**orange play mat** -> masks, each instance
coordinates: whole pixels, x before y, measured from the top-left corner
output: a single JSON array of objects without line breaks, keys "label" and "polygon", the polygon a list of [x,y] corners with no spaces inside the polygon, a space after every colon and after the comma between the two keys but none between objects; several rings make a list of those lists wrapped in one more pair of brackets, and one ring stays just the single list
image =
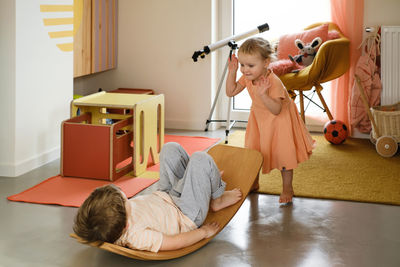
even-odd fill
[{"label": "orange play mat", "polygon": [[[158,181],[159,175],[159,163],[148,167],[145,173],[138,177],[134,177],[129,174],[113,182],[102,180],[68,177],[63,177],[59,175],[49,178],[38,184],[20,193],[8,197],[7,199],[13,201],[25,202],[43,204],[52,204],[75,207],[79,207],[92,191],[96,188],[103,185],[113,183],[121,188],[129,198],[133,196],[154,183]],[[198,137],[188,136],[165,135],[165,142],[176,142],[182,145],[190,156],[194,152],[204,150],[210,147],[220,140],[216,138]]]}]

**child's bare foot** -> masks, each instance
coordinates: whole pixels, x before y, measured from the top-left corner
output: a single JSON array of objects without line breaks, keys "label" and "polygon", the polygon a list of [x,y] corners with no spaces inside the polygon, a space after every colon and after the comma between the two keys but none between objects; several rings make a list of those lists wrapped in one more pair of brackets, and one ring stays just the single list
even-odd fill
[{"label": "child's bare foot", "polygon": [[293,171],[292,169],[290,170],[282,170],[281,172],[282,176],[283,188],[282,192],[280,196],[279,202],[282,203],[291,203],[293,198],[294,194],[292,183],[293,177]]},{"label": "child's bare foot", "polygon": [[210,206],[211,210],[215,212],[232,205],[238,202],[242,197],[242,192],[237,188],[234,189],[229,191],[225,191],[222,196],[216,199],[211,200]]},{"label": "child's bare foot", "polygon": [[287,203],[291,203],[292,201],[292,197],[293,199],[294,194],[293,190],[286,190],[284,189],[281,194],[280,197],[279,202],[284,204]]}]

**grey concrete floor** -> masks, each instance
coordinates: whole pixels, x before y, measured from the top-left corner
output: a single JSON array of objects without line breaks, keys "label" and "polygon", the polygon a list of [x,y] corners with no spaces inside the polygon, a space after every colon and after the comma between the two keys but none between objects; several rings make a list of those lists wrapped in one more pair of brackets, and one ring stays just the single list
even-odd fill
[{"label": "grey concrete floor", "polygon": [[[0,230],[0,266],[10,267],[17,266],[158,266],[283,266],[325,267],[323,266],[400,267],[400,206],[395,206],[341,201],[299,198],[295,198],[292,205],[279,205],[277,195],[250,194],[234,218],[211,242],[201,249],[184,257],[168,261],[139,261],[80,244],[70,237],[73,221],[77,208],[16,202],[7,201],[6,197],[20,192],[46,179],[59,173],[59,161],[57,160],[18,177],[0,177]],[[206,132],[166,131],[170,134],[196,135],[225,138],[225,134],[223,130]],[[154,190],[154,185],[145,192]]]}]

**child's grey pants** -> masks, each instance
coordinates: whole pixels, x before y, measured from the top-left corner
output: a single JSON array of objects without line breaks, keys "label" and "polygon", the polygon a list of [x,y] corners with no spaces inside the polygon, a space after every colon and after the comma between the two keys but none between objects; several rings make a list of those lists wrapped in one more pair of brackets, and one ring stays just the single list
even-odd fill
[{"label": "child's grey pants", "polygon": [[159,190],[169,193],[175,203],[185,215],[191,219],[198,227],[202,225],[208,213],[210,203],[210,199],[215,199],[221,196],[225,192],[226,183],[221,180],[220,172],[211,156],[205,152],[194,152],[190,158],[180,144],[171,142],[164,145],[160,154],[160,171]]}]

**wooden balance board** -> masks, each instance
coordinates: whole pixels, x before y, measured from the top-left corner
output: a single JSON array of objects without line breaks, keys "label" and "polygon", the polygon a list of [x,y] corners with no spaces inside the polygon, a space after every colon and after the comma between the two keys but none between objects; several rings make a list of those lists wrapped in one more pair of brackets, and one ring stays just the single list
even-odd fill
[{"label": "wooden balance board", "polygon": [[[240,188],[242,192],[243,196],[242,200],[231,206],[216,212],[209,212],[205,222],[216,222],[221,226],[220,231],[225,227],[239,209],[242,204],[249,193],[252,186],[262,166],[263,158],[260,152],[246,148],[242,148],[225,145],[215,145],[208,152],[213,158],[219,169],[225,171],[222,178],[227,184],[226,190],[230,190],[236,188]],[[82,243],[128,257],[140,260],[166,260],[181,257],[193,252],[207,244],[213,237],[202,240],[190,246],[178,250],[168,251],[160,251],[156,253],[147,251],[135,250],[128,248],[105,242],[100,245],[96,242],[88,243],[74,234],[69,235]]]}]

